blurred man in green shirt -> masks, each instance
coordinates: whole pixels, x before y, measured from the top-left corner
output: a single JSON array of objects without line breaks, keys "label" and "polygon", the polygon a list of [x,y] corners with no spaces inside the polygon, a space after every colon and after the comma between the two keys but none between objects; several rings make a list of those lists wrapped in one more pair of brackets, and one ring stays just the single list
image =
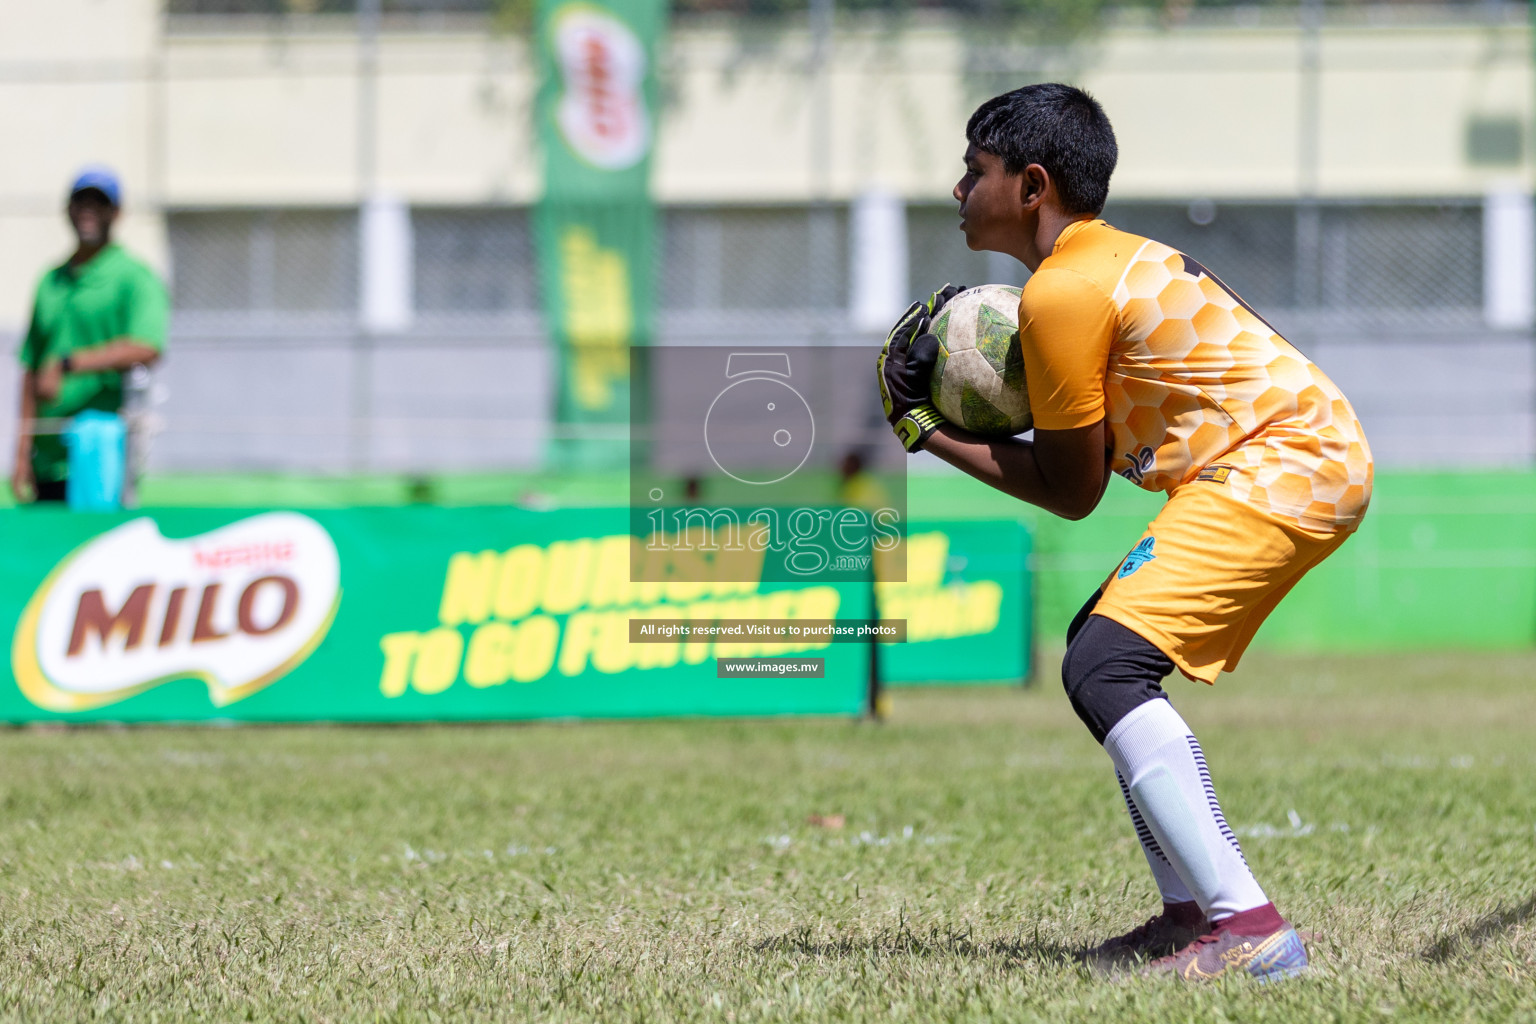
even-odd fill
[{"label": "blurred man in green shirt", "polygon": [[78,244],[67,262],[45,273],[37,288],[30,325],[19,355],[23,367],[17,452],[11,484],[18,502],[65,500],[69,462],[63,438],[55,431],[35,430],[35,420],[61,421],[86,410],[118,413],[123,403],[123,372],[136,365],[154,363],[163,351],[168,315],[168,299],[165,287],[149,267],[110,240],[121,205],[121,186],[115,174],[105,167],[92,167],[80,172],[71,189],[67,210]]}]

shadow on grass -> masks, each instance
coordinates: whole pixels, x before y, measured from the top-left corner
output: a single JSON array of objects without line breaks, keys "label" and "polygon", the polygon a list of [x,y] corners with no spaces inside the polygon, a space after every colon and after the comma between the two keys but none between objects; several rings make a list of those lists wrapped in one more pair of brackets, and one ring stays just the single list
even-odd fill
[{"label": "shadow on grass", "polygon": [[1536,895],[1515,907],[1502,907],[1461,930],[1441,937],[1421,953],[1423,959],[1436,963],[1443,963],[1464,952],[1468,952],[1487,943],[1501,934],[1522,924],[1536,915]]},{"label": "shadow on grass", "polygon": [[816,937],[808,925],[759,942],[753,948],[758,952],[819,958],[915,957],[981,959],[1068,966],[1078,964],[1079,949],[1039,938],[1004,938],[978,941],[968,932],[931,928],[925,933],[916,933],[905,927],[886,929],[867,937],[826,939]]}]

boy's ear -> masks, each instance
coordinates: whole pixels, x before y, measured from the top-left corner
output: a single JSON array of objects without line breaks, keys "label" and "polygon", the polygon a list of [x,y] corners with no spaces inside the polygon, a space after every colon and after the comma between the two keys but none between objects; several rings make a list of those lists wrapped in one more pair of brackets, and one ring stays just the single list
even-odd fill
[{"label": "boy's ear", "polygon": [[1031,212],[1038,210],[1051,190],[1051,183],[1049,172],[1039,164],[1028,164],[1019,175],[1020,201],[1024,209]]}]

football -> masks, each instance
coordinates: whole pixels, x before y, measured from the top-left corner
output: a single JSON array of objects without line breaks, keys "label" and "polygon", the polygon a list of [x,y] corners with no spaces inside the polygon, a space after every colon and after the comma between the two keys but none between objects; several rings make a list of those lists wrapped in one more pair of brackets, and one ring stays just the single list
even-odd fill
[{"label": "football", "polygon": [[949,421],[977,434],[1013,436],[1032,427],[1017,320],[1021,288],[990,283],[964,290],[943,306],[931,329],[941,343],[931,386],[935,407]]}]

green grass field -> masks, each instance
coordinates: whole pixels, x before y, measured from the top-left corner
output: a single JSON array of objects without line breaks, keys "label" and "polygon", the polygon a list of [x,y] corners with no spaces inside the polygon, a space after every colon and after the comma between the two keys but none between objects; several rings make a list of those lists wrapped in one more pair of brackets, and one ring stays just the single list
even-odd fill
[{"label": "green grass field", "polygon": [[[1050,679],[1032,691],[900,691],[886,725],[797,721],[558,724],[527,727],[13,731],[0,739],[0,1020],[847,1020],[1236,1021],[1536,1019],[1536,655],[1319,659],[1258,657],[1215,692],[1179,680],[1172,692],[1207,749],[1228,813],[1263,884],[1298,926],[1314,932],[1312,976],[1268,988],[1239,981],[1210,987],[1093,977],[1073,964],[1071,952],[1143,918],[1156,898],[1108,766]],[[841,830],[808,824],[809,815],[844,815]]]}]

